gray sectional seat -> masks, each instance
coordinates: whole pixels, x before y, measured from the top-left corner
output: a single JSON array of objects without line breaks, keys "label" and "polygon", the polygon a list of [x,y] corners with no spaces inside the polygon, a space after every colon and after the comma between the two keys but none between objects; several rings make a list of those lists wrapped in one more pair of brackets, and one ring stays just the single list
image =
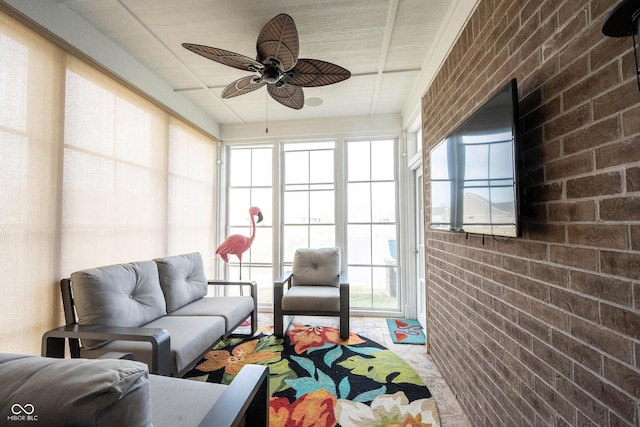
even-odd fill
[{"label": "gray sectional seat", "polygon": [[205,276],[201,259],[199,253],[192,253],[153,260],[158,266],[160,284],[165,296],[168,314],[172,316],[207,316],[211,315],[220,316],[225,319],[225,328],[227,332],[231,332],[238,325],[247,319],[247,313],[252,313],[254,309],[254,299],[246,296],[207,296],[208,281]]},{"label": "gray sectional seat", "polygon": [[[201,255],[197,252],[145,261],[111,265],[74,272],[69,279],[62,279],[61,284],[67,325],[48,332],[43,337],[43,356],[62,357],[60,340],[69,339],[71,357],[97,358],[107,353],[131,353],[136,360],[146,363],[153,373],[182,376],[219,340],[230,335],[246,318],[251,318],[250,336],[255,332],[257,321],[257,299],[255,282],[208,281],[205,276]],[[249,296],[208,296],[209,289],[216,286],[237,286],[250,289]]]},{"label": "gray sectional seat", "polygon": [[130,360],[110,359],[90,360],[84,359],[62,359],[0,353],[0,412],[6,419],[7,425],[80,426],[180,427],[199,426],[226,427],[247,425],[267,427],[268,423],[268,368],[255,365],[246,365],[228,386],[149,374],[147,366],[142,363]]}]

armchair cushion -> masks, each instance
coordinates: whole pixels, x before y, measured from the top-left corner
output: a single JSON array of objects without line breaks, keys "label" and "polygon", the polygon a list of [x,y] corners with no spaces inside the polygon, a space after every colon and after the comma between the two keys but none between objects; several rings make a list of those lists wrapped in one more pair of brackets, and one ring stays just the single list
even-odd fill
[{"label": "armchair cushion", "polygon": [[340,292],[338,287],[329,286],[297,285],[289,289],[282,301],[282,311],[301,312],[340,312]]},{"label": "armchair cushion", "polygon": [[203,297],[207,294],[207,289],[208,285],[204,270],[202,259],[200,253],[190,253],[186,254],[155,259],[158,271],[160,284],[166,300],[167,312],[170,313],[190,303]]},{"label": "armchair cushion", "polygon": [[[108,426],[122,425],[122,420],[126,420],[129,426],[150,426],[152,414],[148,370],[144,364],[127,360],[89,360],[44,358],[29,356],[2,354],[0,358],[0,376],[2,383],[0,390],[0,411],[3,417],[20,413],[16,416],[38,416],[34,425],[59,426],[81,425]],[[12,408],[16,403],[19,407]]]},{"label": "armchair cushion", "polygon": [[340,283],[340,276],[341,261],[339,248],[303,248],[296,250],[294,257],[292,271],[293,275],[292,282],[292,286],[302,285],[307,286],[314,285],[339,287]]},{"label": "armchair cushion", "polygon": [[[128,326],[141,326],[166,314],[166,306],[164,296],[159,284],[157,265],[152,260],[132,263],[112,265],[79,271],[71,274],[71,280],[73,285],[74,299],[79,325]],[[83,340],[83,347],[87,349],[97,348],[104,344],[108,341]]]}]

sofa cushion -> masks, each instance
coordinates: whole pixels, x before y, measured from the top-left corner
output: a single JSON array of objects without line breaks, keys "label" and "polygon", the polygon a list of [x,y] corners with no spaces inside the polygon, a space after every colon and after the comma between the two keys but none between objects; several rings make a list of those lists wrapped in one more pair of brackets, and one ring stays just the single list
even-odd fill
[{"label": "sofa cushion", "polygon": [[296,250],[294,257],[292,270],[293,276],[292,281],[292,285],[311,285],[334,286],[338,287],[340,283],[340,276],[341,260],[339,248],[304,248]]},{"label": "sofa cushion", "polygon": [[[211,348],[225,333],[225,319],[217,316],[165,316],[144,325],[144,327],[165,329],[169,332],[171,340],[170,359],[170,374],[175,375],[185,370],[191,362],[197,362],[205,351]],[[81,349],[80,356],[88,358],[97,358],[108,352],[123,352],[133,354],[135,360],[151,365],[152,357],[152,348],[150,342],[130,341],[113,341],[99,348],[90,350]]]},{"label": "sofa cushion", "polygon": [[182,316],[209,316],[214,315],[224,317],[226,325],[225,326],[226,332],[230,332],[250,315],[254,308],[254,299],[250,296],[226,296],[222,297],[205,297],[191,303],[170,313],[171,316],[175,315]]},{"label": "sofa cushion", "polygon": [[207,294],[207,280],[204,271],[203,262],[200,253],[191,253],[155,259],[159,275],[160,284],[165,297],[168,312],[170,313],[177,309],[203,297]]},{"label": "sofa cushion", "polygon": [[120,425],[135,426],[151,426],[152,409],[150,396],[148,371],[145,365],[134,361],[113,359],[106,360],[62,359],[2,354],[0,358],[0,376],[2,383],[0,390],[0,414],[8,425],[76,426],[85,425],[110,427]]},{"label": "sofa cushion", "polygon": [[226,385],[160,376],[150,375],[152,409],[153,427],[185,427],[198,426],[226,389]]},{"label": "sofa cushion", "polygon": [[[141,326],[166,314],[166,306],[163,294],[159,284],[157,265],[152,261],[144,261],[125,264],[118,264],[89,269],[76,272],[71,275],[75,305],[79,325],[131,326],[137,327]],[[82,340],[83,347],[90,349],[103,345],[108,341]]]}]

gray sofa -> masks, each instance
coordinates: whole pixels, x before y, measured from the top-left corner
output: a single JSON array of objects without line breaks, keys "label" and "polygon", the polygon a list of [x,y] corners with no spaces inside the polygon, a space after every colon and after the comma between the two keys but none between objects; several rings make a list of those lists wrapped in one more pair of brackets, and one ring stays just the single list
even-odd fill
[{"label": "gray sofa", "polygon": [[[42,356],[65,357],[65,340],[68,340],[70,356],[96,359],[107,353],[131,353],[136,360],[147,364],[151,372],[163,375],[184,376],[217,341],[230,335],[247,318],[251,317],[251,328],[246,335],[254,335],[257,324],[257,286],[255,282],[208,281],[205,276],[202,259],[198,252],[152,260],[112,265],[78,271],[61,281],[61,286],[66,325],[46,332],[42,339]],[[210,286],[238,286],[243,290],[250,289],[250,295],[230,296],[206,296]]]},{"label": "gray sofa", "polygon": [[256,365],[246,365],[234,379],[229,386],[149,374],[145,364],[129,360],[111,359],[90,360],[86,359],[62,359],[10,354],[0,354],[0,413],[2,417],[1,425],[20,425],[31,423],[48,427],[65,426],[89,426],[170,427],[211,426],[220,427],[243,426],[267,426],[269,393],[268,368]]}]

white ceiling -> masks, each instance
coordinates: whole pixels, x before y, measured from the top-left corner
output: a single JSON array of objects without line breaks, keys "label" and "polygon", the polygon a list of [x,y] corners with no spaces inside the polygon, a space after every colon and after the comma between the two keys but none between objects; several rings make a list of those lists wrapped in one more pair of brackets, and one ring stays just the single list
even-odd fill
[{"label": "white ceiling", "polygon": [[[447,32],[457,34],[466,17],[455,17],[463,0],[174,0],[50,0],[76,14],[162,79],[174,90],[198,106],[220,124],[241,124],[264,121],[267,114],[270,121],[392,114],[402,114],[408,102],[419,105],[421,85],[426,68],[433,68],[434,48],[444,40],[443,34]],[[266,88],[225,100],[220,97],[226,85],[250,73],[222,65],[195,54],[181,47],[182,42],[209,45],[255,58],[257,36],[264,25],[278,13],[288,13],[294,20],[299,34],[301,58],[314,58],[334,63],[347,69],[353,74],[348,80],[329,86],[304,89],[305,99],[318,98],[323,101],[320,106],[305,105],[301,110],[294,110],[280,105],[267,96]]]}]

